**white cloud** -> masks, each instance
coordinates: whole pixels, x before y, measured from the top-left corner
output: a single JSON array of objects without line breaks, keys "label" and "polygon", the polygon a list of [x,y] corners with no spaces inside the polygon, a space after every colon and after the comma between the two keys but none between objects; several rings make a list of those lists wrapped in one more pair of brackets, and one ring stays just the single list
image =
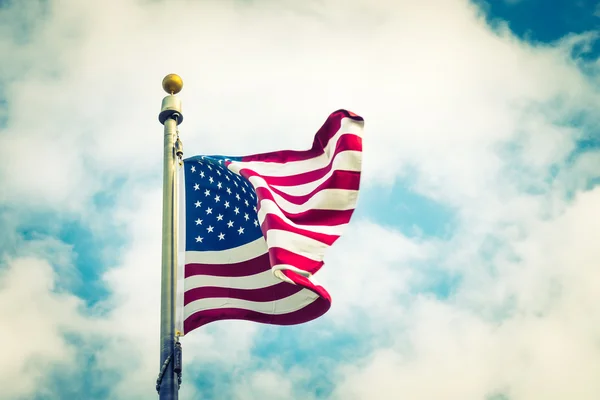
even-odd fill
[{"label": "white cloud", "polygon": [[236,382],[234,393],[236,399],[245,400],[249,400],[258,398],[279,399],[283,400],[293,398],[293,389],[292,384],[282,369],[277,371],[265,370],[259,370],[240,382]]},{"label": "white cloud", "polygon": [[[474,251],[452,261],[459,264],[464,280],[448,302],[428,296],[413,297],[409,303],[386,303],[388,315],[393,316],[384,322],[378,321],[382,334],[389,333],[394,339],[392,347],[381,347],[358,365],[340,367],[344,378],[333,397],[349,399],[395,398],[399,395],[416,399],[449,398],[481,398],[496,393],[503,393],[512,399],[542,398],[553,399],[575,398],[594,399],[600,395],[600,388],[593,377],[600,372],[594,360],[600,356],[596,343],[600,333],[597,327],[600,316],[596,306],[600,275],[595,268],[600,252],[594,240],[600,233],[600,214],[597,210],[600,190],[578,194],[574,202],[558,217],[529,224],[521,237],[515,237],[504,242],[516,256],[511,258],[483,256]],[[384,300],[397,291],[375,275],[383,284],[372,283],[383,291],[379,294]],[[463,231],[464,238],[481,245],[482,239]],[[373,301],[367,301],[364,308],[374,307]],[[347,257],[352,260],[355,255],[348,251]],[[403,241],[397,240],[397,248]]]},{"label": "white cloud", "polygon": [[0,272],[0,314],[3,322],[0,326],[0,340],[4,343],[3,356],[0,362],[0,380],[5,398],[26,398],[47,386],[50,373],[62,369],[71,370],[75,365],[77,347],[66,339],[65,334],[80,335],[88,333],[88,318],[81,313],[83,305],[80,299],[68,293],[64,293],[56,290],[57,278],[50,264],[46,260],[35,258],[8,259]]}]

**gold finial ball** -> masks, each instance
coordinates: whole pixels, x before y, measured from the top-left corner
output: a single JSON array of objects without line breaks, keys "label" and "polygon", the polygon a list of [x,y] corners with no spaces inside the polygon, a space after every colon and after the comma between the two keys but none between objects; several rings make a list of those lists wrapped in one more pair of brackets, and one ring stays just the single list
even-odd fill
[{"label": "gold finial ball", "polygon": [[180,76],[176,74],[169,74],[162,80],[162,86],[165,91],[170,94],[175,94],[180,92],[183,86],[183,82]]}]

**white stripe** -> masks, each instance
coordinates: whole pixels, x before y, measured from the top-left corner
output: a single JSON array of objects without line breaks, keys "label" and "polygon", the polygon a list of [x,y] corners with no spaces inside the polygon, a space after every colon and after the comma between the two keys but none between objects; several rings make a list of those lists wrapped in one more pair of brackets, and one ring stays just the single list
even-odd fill
[{"label": "white stripe", "polygon": [[358,151],[349,150],[347,151],[341,152],[336,155],[333,161],[331,170],[321,178],[305,184],[288,186],[280,185],[272,185],[272,187],[276,188],[289,195],[299,196],[308,194],[332,176],[334,172],[338,170],[343,171],[348,171],[361,172],[362,153]]},{"label": "white stripe", "polygon": [[331,139],[325,148],[323,153],[316,157],[305,160],[295,161],[283,163],[271,162],[262,162],[258,161],[244,162],[233,161],[227,168],[238,174],[241,169],[248,168],[253,170],[262,175],[269,176],[276,176],[278,177],[298,174],[317,169],[322,168],[329,164],[329,160],[332,158],[338,142],[343,135],[348,134],[354,134],[362,137],[363,123],[349,118],[344,118],[341,123],[341,127]]},{"label": "white stripe", "polygon": [[358,197],[358,190],[337,189],[333,188],[329,189],[324,189],[316,193],[301,204],[295,204],[287,200],[280,195],[272,191],[270,187],[262,177],[252,176],[250,180],[253,186],[257,189],[262,187],[268,190],[273,196],[276,203],[283,211],[295,214],[311,210],[319,209],[326,210],[346,210],[354,208]]},{"label": "white stripe", "polygon": [[281,283],[282,281],[275,277],[270,269],[254,275],[237,277],[227,277],[204,275],[196,275],[185,278],[185,290],[187,291],[194,288],[209,287],[216,287],[240,289],[260,289]]},{"label": "white stripe", "polygon": [[261,237],[250,243],[230,249],[219,251],[186,251],[185,256],[185,263],[214,264],[232,264],[250,260],[267,253],[268,249],[264,238],[261,235]]},{"label": "white stripe", "polygon": [[293,272],[308,279],[310,282],[316,286],[321,286],[314,277],[314,275],[307,271],[298,268],[292,265],[286,264],[279,264],[272,267],[273,274],[280,279],[284,281],[295,285],[296,283],[294,282],[283,273],[284,270],[292,271]]},{"label": "white stripe", "polygon": [[260,208],[258,211],[258,218],[261,225],[264,221],[268,213],[269,214],[277,215],[287,223],[294,227],[324,234],[340,236],[347,225],[347,224],[334,225],[330,226],[318,225],[303,225],[297,224],[289,220],[283,213],[276,203],[269,199],[264,199],[260,201]]},{"label": "white stripe", "polygon": [[279,300],[264,302],[257,302],[232,298],[207,298],[194,301],[186,305],[184,309],[184,316],[186,319],[198,311],[213,309],[230,308],[235,308],[249,310],[274,315],[280,315],[290,313],[304,308],[314,302],[320,296],[308,289],[303,289],[300,292]]},{"label": "white stripe", "polygon": [[322,261],[324,256],[325,250],[330,246],[328,245],[313,239],[302,235],[287,231],[274,229],[267,230],[267,242],[270,248],[277,247],[285,249],[297,254],[316,261]]}]

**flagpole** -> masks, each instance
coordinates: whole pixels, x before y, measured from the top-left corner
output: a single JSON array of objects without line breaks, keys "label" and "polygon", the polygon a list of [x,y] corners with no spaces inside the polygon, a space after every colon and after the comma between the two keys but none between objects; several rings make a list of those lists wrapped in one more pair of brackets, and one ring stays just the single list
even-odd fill
[{"label": "flagpole", "polygon": [[176,372],[180,372],[180,365],[175,365],[181,361],[180,346],[175,346],[178,339],[175,334],[176,280],[177,257],[176,226],[177,205],[175,201],[176,181],[176,153],[177,127],[183,120],[180,99],[174,95],[181,91],[183,83],[180,77],[174,74],[169,74],[162,80],[163,89],[170,94],[163,99],[159,120],[164,126],[163,200],[162,223],[162,257],[161,280],[160,347],[160,371],[156,386],[160,400],[177,400],[179,385],[176,378]]}]

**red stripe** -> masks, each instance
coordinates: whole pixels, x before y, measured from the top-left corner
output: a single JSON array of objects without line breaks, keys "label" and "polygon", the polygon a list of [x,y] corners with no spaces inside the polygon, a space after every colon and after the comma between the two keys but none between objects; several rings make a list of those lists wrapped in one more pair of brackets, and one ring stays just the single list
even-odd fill
[{"label": "red stripe", "polygon": [[298,196],[290,195],[275,187],[270,187],[271,191],[276,193],[291,203],[299,205],[306,203],[309,199],[322,190],[327,189],[359,190],[360,182],[360,172],[354,171],[349,171],[335,170],[331,177],[330,177],[309,193],[304,195]]},{"label": "red stripe", "polygon": [[315,209],[296,214],[292,213],[288,213],[282,210],[282,213],[291,221],[299,225],[316,225],[329,226],[345,224],[349,222],[354,210],[328,210]]},{"label": "red stripe", "polygon": [[343,110],[348,113],[348,116],[353,118],[354,119],[358,120],[363,121],[363,118],[356,114],[350,111],[347,110]]},{"label": "red stripe", "polygon": [[[308,225],[338,225],[348,223],[354,210],[353,209],[345,210],[334,210],[312,209],[298,213],[291,213],[284,210],[280,209],[283,214],[291,221],[297,224]],[[269,199],[277,204],[271,192],[264,188],[258,188],[256,192],[259,199]],[[257,209],[260,210],[260,202]]]},{"label": "red stripe", "polygon": [[325,176],[333,167],[333,162],[338,155],[346,151],[353,151],[362,152],[362,140],[359,136],[353,135],[344,135],[339,141],[334,154],[329,160],[328,164],[318,169],[304,172],[295,175],[279,176],[270,176],[261,174],[260,171],[255,171],[250,168],[243,168],[240,170],[240,174],[247,179],[251,176],[261,176],[271,185],[290,186],[294,186],[312,182]]},{"label": "red stripe", "polygon": [[307,322],[315,319],[326,313],[329,309],[331,305],[331,301],[323,298],[319,298],[312,303],[296,312],[278,315],[273,315],[252,311],[242,309],[232,308],[212,309],[199,311],[189,316],[184,322],[184,333],[188,334],[193,330],[212,322],[229,319],[245,320],[260,323],[278,325],[293,325]]},{"label": "red stripe", "polygon": [[338,110],[330,115],[315,135],[312,147],[308,150],[299,151],[289,150],[279,151],[260,154],[256,154],[243,157],[241,161],[248,162],[254,161],[267,162],[278,162],[282,163],[310,159],[323,153],[326,146],[331,139],[341,128],[341,123],[344,118],[349,118],[362,123],[363,119],[355,115],[344,110]]},{"label": "red stripe", "polygon": [[258,302],[264,302],[281,300],[294,294],[303,289],[303,287],[295,285],[286,282],[282,282],[268,287],[257,289],[240,289],[224,287],[202,287],[189,289],[184,294],[184,306],[194,301],[207,298],[232,298]]},{"label": "red stripe", "polygon": [[273,214],[267,214],[261,226],[263,232],[267,232],[272,229],[290,232],[307,237],[328,245],[333,244],[338,239],[339,235],[331,235],[300,228],[294,226],[283,220],[280,216]]},{"label": "red stripe", "polygon": [[271,265],[288,264],[313,274],[317,272],[323,265],[323,261],[316,261],[298,254],[286,249],[278,247],[271,247],[269,251],[271,261]]},{"label": "red stripe", "polygon": [[269,259],[269,254],[266,253],[253,259],[237,263],[227,264],[204,264],[192,263],[186,264],[184,274],[185,278],[197,275],[206,275],[226,277],[228,276],[237,277],[253,275],[270,269],[271,267]]},{"label": "red stripe", "polygon": [[309,279],[294,272],[289,270],[282,270],[283,274],[294,282],[298,285],[302,286],[315,292],[324,298],[331,302],[331,299],[328,293],[322,286],[313,284]]}]

